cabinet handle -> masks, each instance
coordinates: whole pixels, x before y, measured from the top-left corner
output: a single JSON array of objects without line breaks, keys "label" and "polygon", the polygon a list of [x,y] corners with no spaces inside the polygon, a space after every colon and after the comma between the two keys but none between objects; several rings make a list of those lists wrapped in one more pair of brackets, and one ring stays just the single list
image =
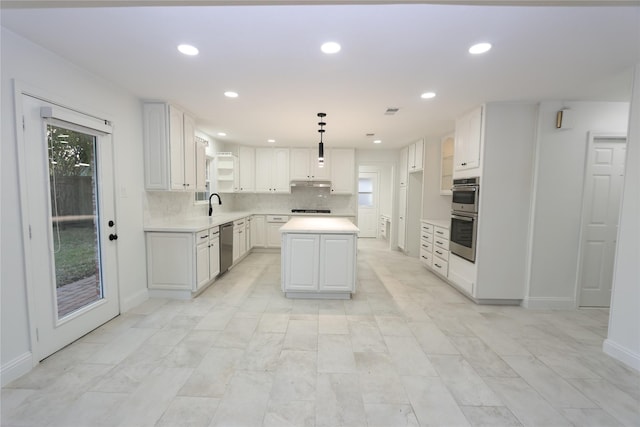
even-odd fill
[{"label": "cabinet handle", "polygon": [[444,235],[444,233],[440,231],[437,231],[435,232],[441,235]]},{"label": "cabinet handle", "polygon": [[206,239],[210,236],[206,235],[205,236],[201,236],[200,239]]},{"label": "cabinet handle", "polygon": [[465,162],[460,164],[462,165],[460,166],[465,166],[468,164]]},{"label": "cabinet handle", "polygon": [[436,241],[437,244],[442,245],[443,243],[444,242],[438,241]]},{"label": "cabinet handle", "polygon": [[435,266],[438,268],[442,268],[442,266],[436,263],[434,263],[434,267]]},{"label": "cabinet handle", "polygon": [[444,254],[443,253],[437,250],[435,252],[440,255]]},{"label": "cabinet handle", "polygon": [[424,259],[428,259],[424,256],[420,256]]}]

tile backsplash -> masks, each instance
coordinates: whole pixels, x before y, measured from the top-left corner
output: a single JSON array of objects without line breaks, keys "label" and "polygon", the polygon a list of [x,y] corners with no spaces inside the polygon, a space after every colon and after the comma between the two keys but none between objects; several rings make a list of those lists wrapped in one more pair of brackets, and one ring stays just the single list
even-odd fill
[{"label": "tile backsplash", "polygon": [[[215,213],[238,211],[246,211],[268,213],[283,213],[288,212],[292,209],[330,209],[334,212],[357,215],[357,195],[331,195],[328,188],[294,188],[290,194],[242,194],[238,193],[220,194],[223,204],[219,206],[215,197],[213,207]],[[208,212],[208,203],[194,203],[194,194],[185,192],[146,191],[144,201],[144,219],[145,223],[156,221],[178,220],[206,216]]]}]

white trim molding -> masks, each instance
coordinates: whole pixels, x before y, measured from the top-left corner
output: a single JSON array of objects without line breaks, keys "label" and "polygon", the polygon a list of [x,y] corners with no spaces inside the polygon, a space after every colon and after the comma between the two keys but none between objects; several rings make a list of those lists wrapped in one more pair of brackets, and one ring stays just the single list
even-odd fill
[{"label": "white trim molding", "polygon": [[31,352],[26,352],[4,365],[0,369],[1,387],[4,387],[13,381],[32,370],[34,366],[33,361],[33,357]]},{"label": "white trim molding", "polygon": [[568,297],[525,297],[522,301],[521,306],[525,308],[532,309],[554,309],[571,310],[576,308],[576,303],[574,298]]},{"label": "white trim molding", "polygon": [[613,341],[609,339],[605,339],[603,346],[603,352],[608,355],[630,367],[640,372],[640,354],[635,353],[627,348],[620,345]]}]

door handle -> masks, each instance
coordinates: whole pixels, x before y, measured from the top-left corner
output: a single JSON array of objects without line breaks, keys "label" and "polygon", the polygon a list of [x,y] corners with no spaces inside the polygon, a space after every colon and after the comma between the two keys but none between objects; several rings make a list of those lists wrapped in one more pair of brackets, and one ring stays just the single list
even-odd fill
[{"label": "door handle", "polygon": [[112,241],[117,240],[118,238],[117,234],[110,234],[109,236],[109,240]]}]

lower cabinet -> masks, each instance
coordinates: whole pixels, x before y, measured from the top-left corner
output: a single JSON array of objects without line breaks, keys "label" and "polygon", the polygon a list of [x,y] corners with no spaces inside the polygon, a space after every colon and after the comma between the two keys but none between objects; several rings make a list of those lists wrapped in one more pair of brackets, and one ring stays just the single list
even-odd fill
[{"label": "lower cabinet", "polygon": [[356,274],[356,236],[352,234],[320,234],[288,233],[284,235],[282,253],[283,258],[282,267],[282,281],[283,291],[289,297],[346,298],[350,298],[351,293],[355,292]]},{"label": "lower cabinet", "polygon": [[246,223],[246,219],[243,219],[238,220],[234,221],[233,242],[233,255],[232,262],[235,264],[239,260],[244,257],[247,253]]},{"label": "lower cabinet", "polygon": [[254,215],[251,220],[250,224],[251,234],[251,247],[266,247],[266,238],[265,219],[265,215]]},{"label": "lower cabinet", "polygon": [[190,298],[211,283],[219,273],[219,235],[218,226],[197,233],[175,232],[146,232],[147,260],[147,282],[150,295],[158,297]]},{"label": "lower cabinet", "polygon": [[289,216],[273,215],[266,215],[266,247],[271,248],[281,248],[281,238],[280,229],[283,225],[289,221]]},{"label": "lower cabinet", "polygon": [[420,256],[420,260],[426,267],[444,277],[448,278],[449,250],[449,227],[444,221],[433,221],[421,220]]}]

